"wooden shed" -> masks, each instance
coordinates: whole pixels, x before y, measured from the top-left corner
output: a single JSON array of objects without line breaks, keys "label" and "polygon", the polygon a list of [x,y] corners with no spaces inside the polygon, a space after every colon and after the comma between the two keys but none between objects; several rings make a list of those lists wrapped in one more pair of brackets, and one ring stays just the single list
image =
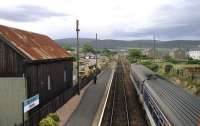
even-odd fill
[{"label": "wooden shed", "polygon": [[37,94],[41,95],[40,96],[40,106],[45,105],[49,101],[68,89],[72,86],[73,57],[63,49],[54,41],[47,36],[39,34],[18,29],[0,25],[0,78],[24,77],[26,82],[25,88],[26,92],[26,97],[29,98]]}]

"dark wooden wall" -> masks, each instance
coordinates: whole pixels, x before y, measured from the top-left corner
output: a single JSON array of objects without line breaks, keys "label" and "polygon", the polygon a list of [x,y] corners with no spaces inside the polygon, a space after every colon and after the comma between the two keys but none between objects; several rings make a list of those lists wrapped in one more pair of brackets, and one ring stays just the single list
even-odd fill
[{"label": "dark wooden wall", "polygon": [[[27,97],[29,98],[39,93],[40,95],[40,105],[34,109],[38,109],[59,95],[72,86],[73,82],[73,62],[71,59],[67,60],[57,60],[41,62],[34,62],[32,63],[24,62],[24,58],[20,55],[13,49],[3,42],[2,42],[0,38],[0,77],[4,76],[9,77],[13,77],[25,75],[27,82]],[[50,75],[51,83],[51,88],[52,89],[48,90],[48,75]],[[66,82],[64,82],[64,70],[66,70]]]},{"label": "dark wooden wall", "polygon": [[[71,87],[73,82],[73,69],[73,65],[72,61],[56,61],[54,62],[41,63],[33,64],[26,64],[26,76],[28,85],[28,97],[34,96],[35,95],[39,93],[40,95],[41,104],[45,104],[50,100],[54,98],[64,91]],[[51,83],[51,88],[52,89],[48,90],[48,75],[50,75]],[[66,70],[66,82],[64,82],[64,70]]]},{"label": "dark wooden wall", "polygon": [[0,40],[0,76],[22,76],[23,72],[23,57],[21,56],[12,49],[7,45]]}]

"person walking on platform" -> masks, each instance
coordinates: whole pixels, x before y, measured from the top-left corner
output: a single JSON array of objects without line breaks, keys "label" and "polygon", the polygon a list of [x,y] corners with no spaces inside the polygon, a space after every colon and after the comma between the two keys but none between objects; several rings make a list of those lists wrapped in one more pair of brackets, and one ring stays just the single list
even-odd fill
[{"label": "person walking on platform", "polygon": [[94,74],[93,72],[93,77],[92,78],[94,82],[94,84],[96,84],[97,78],[97,69],[95,68],[93,68]]},{"label": "person walking on platform", "polygon": [[97,80],[96,72],[93,76],[93,79],[95,85]]}]

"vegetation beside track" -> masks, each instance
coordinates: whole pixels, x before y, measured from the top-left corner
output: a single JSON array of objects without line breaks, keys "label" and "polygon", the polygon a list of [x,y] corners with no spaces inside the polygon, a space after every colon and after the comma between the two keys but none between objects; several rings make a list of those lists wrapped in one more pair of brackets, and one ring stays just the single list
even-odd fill
[{"label": "vegetation beside track", "polygon": [[[136,51],[129,51],[129,53],[127,57],[131,63],[137,63],[142,64],[155,72],[160,75],[166,78],[175,84],[180,86],[184,88],[184,89],[192,94],[200,97],[200,61],[198,60],[186,59],[188,60],[179,60],[168,57],[165,58],[167,59],[154,59],[143,56],[142,54],[135,50]],[[168,66],[170,66],[170,70],[168,71],[166,71]]]}]

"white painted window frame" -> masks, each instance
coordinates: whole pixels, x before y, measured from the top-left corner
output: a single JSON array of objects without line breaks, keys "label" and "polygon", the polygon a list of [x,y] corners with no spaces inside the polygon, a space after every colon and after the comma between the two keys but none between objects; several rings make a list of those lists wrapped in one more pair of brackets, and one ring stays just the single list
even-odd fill
[{"label": "white painted window frame", "polygon": [[64,82],[68,81],[67,80],[67,72],[65,68],[64,73]]},{"label": "white painted window frame", "polygon": [[48,83],[47,81],[48,85],[48,90],[51,90],[51,77],[52,76],[48,75]]}]

